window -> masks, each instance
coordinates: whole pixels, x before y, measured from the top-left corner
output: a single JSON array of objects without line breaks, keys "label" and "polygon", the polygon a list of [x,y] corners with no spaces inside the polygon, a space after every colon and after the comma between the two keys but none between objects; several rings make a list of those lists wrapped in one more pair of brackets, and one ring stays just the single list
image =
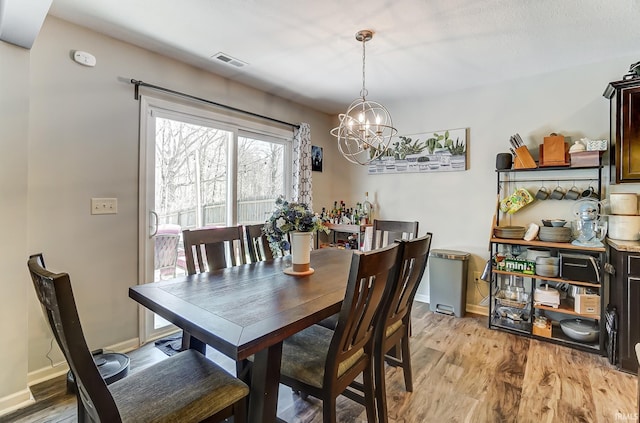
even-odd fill
[{"label": "window", "polygon": [[147,141],[155,144],[154,154],[155,158],[155,203],[152,208],[158,216],[158,224],[177,224],[183,229],[203,227],[258,223],[265,221],[279,195],[289,196],[290,166],[292,131],[273,130],[267,134],[263,124],[252,128],[248,121],[243,127],[237,119],[230,122],[221,122],[217,116],[179,110],[156,109],[152,107],[150,114],[152,118],[155,138]]}]

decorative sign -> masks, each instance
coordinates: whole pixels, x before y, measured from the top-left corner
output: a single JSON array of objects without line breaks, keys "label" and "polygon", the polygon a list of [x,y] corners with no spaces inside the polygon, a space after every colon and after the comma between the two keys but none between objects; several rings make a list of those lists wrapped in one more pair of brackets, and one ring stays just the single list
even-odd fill
[{"label": "decorative sign", "polygon": [[463,171],[467,169],[467,128],[440,131],[398,136],[396,141],[392,143],[384,154],[369,164],[368,174],[390,174],[394,173]]}]

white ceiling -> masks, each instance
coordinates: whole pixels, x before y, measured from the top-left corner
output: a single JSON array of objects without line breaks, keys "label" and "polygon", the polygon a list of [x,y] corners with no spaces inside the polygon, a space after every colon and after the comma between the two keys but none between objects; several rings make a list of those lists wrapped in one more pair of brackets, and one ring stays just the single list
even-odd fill
[{"label": "white ceiling", "polygon": [[[211,71],[231,79],[330,113],[338,113],[359,95],[362,82],[362,45],[355,40],[355,32],[368,28],[375,32],[374,39],[366,44],[366,86],[369,92],[368,99],[383,103],[416,96],[438,95],[451,90],[458,90],[636,54],[640,61],[640,0],[283,0],[53,0],[49,14]],[[220,51],[249,64],[241,69],[213,62],[210,58]],[[80,39],[76,49],[84,48]],[[627,69],[619,69],[621,78]]]}]

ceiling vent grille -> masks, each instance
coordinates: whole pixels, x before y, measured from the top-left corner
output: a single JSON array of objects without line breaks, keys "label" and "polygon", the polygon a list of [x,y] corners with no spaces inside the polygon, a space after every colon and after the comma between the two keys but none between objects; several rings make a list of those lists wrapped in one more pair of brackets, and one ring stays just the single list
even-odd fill
[{"label": "ceiling vent grille", "polygon": [[213,60],[214,59],[222,62],[228,65],[233,66],[239,68],[241,68],[248,65],[247,63],[232,57],[230,55],[220,52],[219,52],[212,56]]}]

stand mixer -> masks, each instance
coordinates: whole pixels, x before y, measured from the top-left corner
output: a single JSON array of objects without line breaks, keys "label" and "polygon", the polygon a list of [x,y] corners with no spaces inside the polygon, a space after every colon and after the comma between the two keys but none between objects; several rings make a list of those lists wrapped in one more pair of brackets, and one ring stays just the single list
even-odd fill
[{"label": "stand mixer", "polygon": [[587,198],[577,200],[572,208],[572,212],[576,216],[576,220],[571,222],[572,234],[574,239],[572,245],[587,247],[601,247],[605,245],[602,242],[606,234],[607,228],[607,221],[600,221],[600,212],[602,205],[598,200]]}]

